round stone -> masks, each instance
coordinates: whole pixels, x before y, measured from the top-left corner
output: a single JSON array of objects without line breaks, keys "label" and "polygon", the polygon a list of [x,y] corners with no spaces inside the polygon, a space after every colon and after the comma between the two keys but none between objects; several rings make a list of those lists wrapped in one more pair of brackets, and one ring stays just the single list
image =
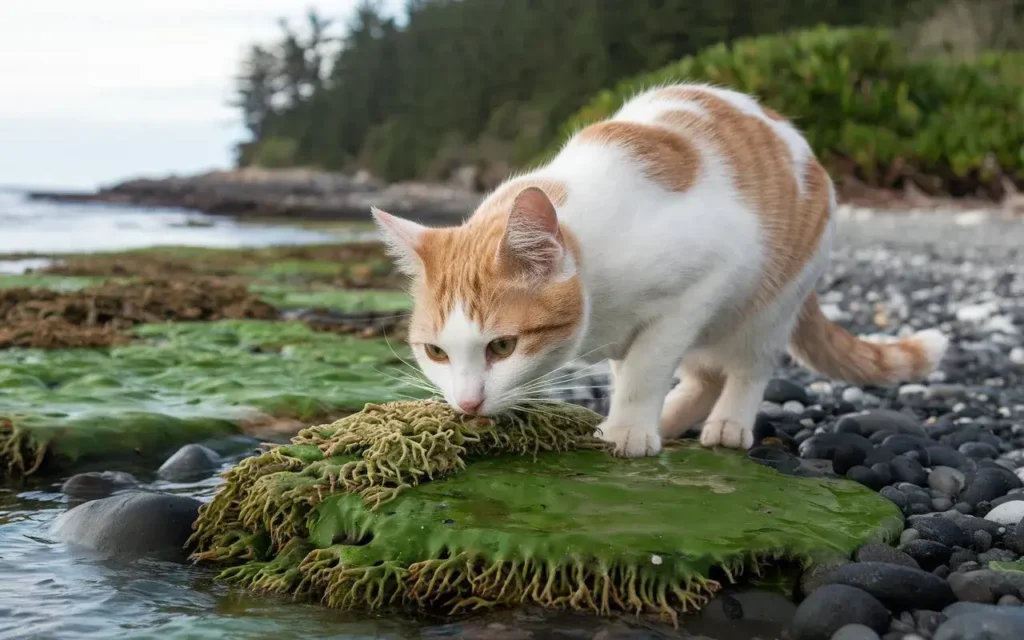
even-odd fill
[{"label": "round stone", "polygon": [[1013,500],[998,505],[986,514],[985,519],[991,521],[1007,526],[1011,525],[1015,525],[1024,518],[1024,500]]}]

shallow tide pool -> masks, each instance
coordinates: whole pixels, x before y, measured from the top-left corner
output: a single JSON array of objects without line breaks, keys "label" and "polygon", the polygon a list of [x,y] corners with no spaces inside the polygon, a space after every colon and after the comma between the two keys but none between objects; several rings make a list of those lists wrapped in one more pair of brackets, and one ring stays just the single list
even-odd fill
[{"label": "shallow tide pool", "polygon": [[[173,639],[228,638],[238,639],[405,638],[419,635],[412,622],[361,619],[315,606],[293,603],[284,598],[264,598],[216,584],[212,570],[144,559],[130,561],[106,559],[55,541],[49,531],[51,523],[68,507],[60,489],[61,481],[27,481],[22,487],[0,486],[0,638],[33,640],[134,638]],[[205,501],[212,497],[219,480],[209,479],[192,485],[174,485],[159,481],[145,485],[143,489],[189,495]]]}]

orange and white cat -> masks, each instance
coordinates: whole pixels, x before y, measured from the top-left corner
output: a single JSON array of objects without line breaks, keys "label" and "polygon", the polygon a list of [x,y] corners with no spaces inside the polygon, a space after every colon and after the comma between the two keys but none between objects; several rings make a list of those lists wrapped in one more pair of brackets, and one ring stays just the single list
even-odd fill
[{"label": "orange and white cat", "polygon": [[[934,328],[897,341],[877,343],[855,337],[827,319],[820,310],[813,287],[826,267],[832,242],[836,199],[833,184],[802,135],[790,122],[743,93],[708,86],[684,84],[653,89],[633,97],[612,118],[580,130],[547,165],[504,182],[460,227],[431,228],[373,209],[374,217],[399,267],[412,277],[414,304],[408,338],[422,370],[453,406],[468,414],[490,415],[531,400],[558,369],[573,361],[610,360],[614,384],[609,413],[598,432],[621,456],[637,457],[659,453],[662,443],[703,422],[700,443],[748,449],[762,394],[780,354],[787,347],[799,361],[829,376],[860,384],[892,382],[926,376],[943,356],[948,340]],[[682,381],[671,389],[676,371]]]}]

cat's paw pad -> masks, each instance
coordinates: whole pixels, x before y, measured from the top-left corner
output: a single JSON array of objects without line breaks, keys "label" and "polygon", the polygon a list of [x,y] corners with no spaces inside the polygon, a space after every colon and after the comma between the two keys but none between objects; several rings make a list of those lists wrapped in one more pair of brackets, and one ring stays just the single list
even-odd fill
[{"label": "cat's paw pad", "polygon": [[700,439],[701,445],[705,447],[721,446],[736,449],[749,449],[753,444],[753,432],[752,428],[733,420],[709,420],[703,427]]},{"label": "cat's paw pad", "polygon": [[645,429],[625,424],[620,424],[607,420],[598,426],[595,436],[614,445],[614,456],[633,458],[658,455],[662,448],[661,437],[656,429]]}]

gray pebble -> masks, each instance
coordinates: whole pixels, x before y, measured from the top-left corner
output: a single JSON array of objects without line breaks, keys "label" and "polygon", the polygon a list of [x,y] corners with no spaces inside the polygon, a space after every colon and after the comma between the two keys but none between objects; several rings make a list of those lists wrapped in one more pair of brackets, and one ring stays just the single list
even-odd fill
[{"label": "gray pebble", "polygon": [[848,402],[852,404],[857,405],[863,402],[865,397],[864,391],[857,387],[849,387],[844,389],[841,396],[843,401]]},{"label": "gray pebble", "polygon": [[968,614],[952,618],[939,627],[934,636],[933,640],[1017,640],[1024,637],[1024,616],[1020,616],[1005,614],[994,615],[976,614]]},{"label": "gray pebble", "polygon": [[928,480],[929,487],[940,492],[948,497],[952,497],[958,495],[967,482],[964,473],[954,468],[940,466],[935,468],[929,473]]},{"label": "gray pebble", "polygon": [[974,531],[973,538],[973,545],[974,550],[980,553],[986,552],[991,548],[993,540],[991,535],[989,532],[982,530]]},{"label": "gray pebble", "polygon": [[831,640],[880,640],[880,636],[871,628],[860,624],[851,624],[843,627],[837,631],[832,635]]},{"label": "gray pebble", "polygon": [[197,444],[189,444],[181,448],[164,463],[158,470],[158,476],[162,479],[172,482],[188,482],[204,478],[213,474],[218,468],[222,461],[218,453],[205,446]]},{"label": "gray pebble", "polygon": [[903,531],[901,535],[900,540],[901,545],[904,545],[915,540],[919,539],[920,534],[917,530],[912,528],[908,528]]},{"label": "gray pebble", "polygon": [[785,402],[782,406],[782,410],[785,412],[798,415],[803,413],[806,407],[799,401],[792,400]]}]

